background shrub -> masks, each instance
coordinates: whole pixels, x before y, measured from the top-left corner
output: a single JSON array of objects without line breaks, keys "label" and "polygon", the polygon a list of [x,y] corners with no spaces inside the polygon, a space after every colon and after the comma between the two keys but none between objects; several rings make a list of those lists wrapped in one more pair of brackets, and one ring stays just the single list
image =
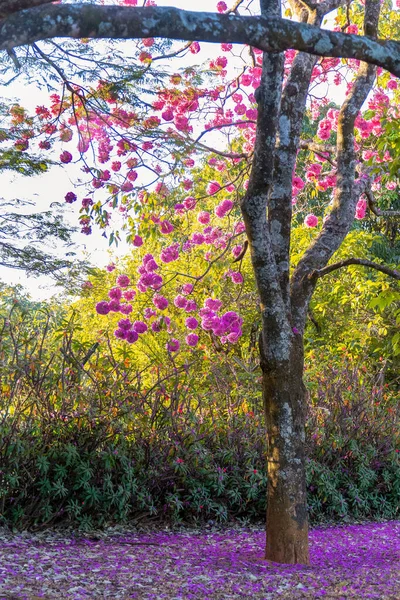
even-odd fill
[{"label": "background shrub", "polygon": [[[82,341],[75,318],[40,308],[33,311],[16,304],[4,319],[0,340],[0,523],[23,529],[65,522],[86,530],[118,522],[150,520],[190,523],[264,520],[266,491],[265,444],[262,403],[259,394],[259,372],[252,358],[252,349],[242,350],[241,356],[222,354],[204,362],[204,357],[178,364],[169,357],[144,369],[127,355],[117,354],[106,334],[100,345]],[[310,366],[305,374],[310,393],[307,427],[307,473],[311,522],[396,517],[400,503],[399,434],[396,393],[384,384],[380,372],[374,377],[352,363],[349,357],[335,370],[320,359],[318,366]]]}]

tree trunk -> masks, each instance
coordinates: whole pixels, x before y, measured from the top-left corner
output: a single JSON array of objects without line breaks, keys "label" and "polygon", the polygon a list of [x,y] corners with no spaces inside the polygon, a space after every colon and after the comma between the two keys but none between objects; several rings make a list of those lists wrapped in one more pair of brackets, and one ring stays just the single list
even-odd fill
[{"label": "tree trunk", "polygon": [[309,564],[308,527],[304,449],[305,431],[305,388],[303,382],[303,342],[300,334],[295,334],[290,356],[292,360],[279,364],[262,359],[263,379],[263,391],[267,433],[268,486],[267,491],[266,553],[264,558],[276,562],[290,564]]}]

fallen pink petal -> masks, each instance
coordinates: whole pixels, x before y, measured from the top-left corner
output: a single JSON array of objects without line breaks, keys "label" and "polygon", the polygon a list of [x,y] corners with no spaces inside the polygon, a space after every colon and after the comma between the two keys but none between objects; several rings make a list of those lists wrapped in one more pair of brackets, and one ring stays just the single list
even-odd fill
[{"label": "fallen pink petal", "polygon": [[266,562],[263,557],[264,531],[260,528],[244,528],[206,531],[186,530],[175,532],[165,530],[139,533],[116,528],[92,537],[80,537],[53,531],[13,534],[2,531],[0,535],[0,599],[62,598],[79,600],[88,598],[137,599],[201,599],[205,600],[250,598],[263,600],[317,598],[397,600],[399,596],[400,584],[399,558],[400,554],[400,521],[312,529],[310,534],[311,566],[286,566]]}]

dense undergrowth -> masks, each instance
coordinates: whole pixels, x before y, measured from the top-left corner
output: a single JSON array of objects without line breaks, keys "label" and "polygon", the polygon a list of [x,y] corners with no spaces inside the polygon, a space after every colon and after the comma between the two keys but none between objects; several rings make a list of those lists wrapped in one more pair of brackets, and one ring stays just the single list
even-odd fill
[{"label": "dense undergrowth", "polygon": [[[264,427],[258,380],[261,373],[254,367],[238,376],[238,359],[227,354],[204,363],[204,357],[178,364],[171,358],[144,371],[131,359],[116,354],[110,342],[99,348],[75,340],[76,328],[65,323],[49,336],[50,318],[46,311],[20,315],[16,309],[5,322],[1,333],[0,472],[0,524],[23,529],[65,523],[87,530],[117,522],[166,521],[176,523],[224,522],[235,519],[244,522],[263,520],[265,512],[266,483]],[[398,447],[398,415],[394,393],[384,383],[348,361],[339,368],[308,366],[307,383],[310,391],[307,427],[307,466],[309,509],[312,522],[396,518],[400,501],[400,475]]]}]

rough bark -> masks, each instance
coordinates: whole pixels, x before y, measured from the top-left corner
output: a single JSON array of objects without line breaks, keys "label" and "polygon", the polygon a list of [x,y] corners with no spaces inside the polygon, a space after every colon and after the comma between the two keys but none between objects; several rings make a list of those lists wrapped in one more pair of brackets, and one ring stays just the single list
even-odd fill
[{"label": "rough bark", "polygon": [[[262,332],[260,338],[261,366],[263,371],[263,393],[267,433],[268,487],[266,530],[266,559],[276,562],[309,564],[308,541],[308,525],[306,499],[304,461],[302,450],[304,439],[304,396],[302,380],[303,363],[301,338],[297,339],[292,329],[283,279],[288,279],[288,239],[280,249],[279,242],[283,240],[267,219],[267,208],[276,183],[274,171],[278,131],[278,149],[282,143],[282,110],[281,93],[283,81],[283,54],[264,53],[261,83],[257,91],[258,115],[255,150],[248,190],[241,204],[259,296],[262,316]],[[279,3],[266,0],[260,4],[264,15],[272,17],[279,9]],[[279,223],[286,227],[284,233],[290,239],[291,212],[284,211]],[[286,271],[277,262],[283,255],[286,259]],[[314,64],[314,58],[306,57],[306,62]]]},{"label": "rough bark", "polygon": [[140,8],[83,4],[55,5],[51,4],[36,7],[17,12],[4,19],[0,25],[0,49],[8,49],[55,37],[109,39],[128,39],[148,37],[157,37],[190,41],[227,42],[251,45],[267,52],[277,52],[292,48],[311,54],[327,57],[355,58],[384,68],[400,77],[400,43],[393,40],[375,40],[369,37],[332,32],[309,24],[299,23],[276,16],[245,16],[234,14],[221,14],[187,11],[170,7],[150,7]]},{"label": "rough bark", "polygon": [[[278,271],[279,280],[285,304],[289,309],[290,295],[289,276],[292,209],[292,176],[296,161],[298,148],[312,71],[317,60],[315,56],[298,53],[294,60],[283,91],[279,116],[278,138],[274,154],[274,181],[268,201],[268,218],[273,249]],[[316,12],[312,12],[302,5],[298,10],[298,16],[305,22],[320,23],[321,19]],[[292,8],[297,9],[297,2],[291,2]]]},{"label": "rough bark", "polygon": [[[260,305],[263,323],[263,338],[274,340],[274,344],[269,346],[269,360],[277,363],[288,358],[288,341],[292,334],[290,324],[280,288],[276,264],[271,242],[270,228],[267,219],[267,208],[268,198],[273,181],[273,159],[274,154],[282,88],[284,58],[282,53],[272,53],[264,52],[261,82],[256,94],[258,105],[258,113],[255,148],[251,173],[247,192],[241,203],[241,208],[245,224],[251,257],[260,299]],[[262,8],[265,16],[270,10],[270,19],[279,4],[264,2]]]},{"label": "rough bark", "polygon": [[[261,362],[263,373],[263,395],[267,435],[268,486],[267,491],[266,544],[265,556],[267,560],[282,563],[309,563],[307,503],[304,451],[305,398],[303,380],[303,343],[301,335],[290,335],[285,337],[289,359],[278,362],[270,360],[276,337],[266,321],[260,342]],[[273,156],[273,183],[270,187],[268,201],[268,223],[278,282],[286,313],[290,322],[290,293],[289,282],[292,205],[292,176],[295,165],[311,76],[316,60],[315,56],[299,53],[294,60],[282,94],[279,116],[277,140]],[[305,5],[293,0],[290,5],[301,21],[320,25],[321,17],[316,11],[309,10]]]},{"label": "rough bark", "polygon": [[0,19],[4,18],[12,14],[22,10],[32,8],[36,6],[41,6],[52,2],[55,0],[0,0]]},{"label": "rough bark", "polygon": [[271,364],[261,347],[261,364],[263,372],[263,393],[267,434],[267,456],[268,466],[266,559],[275,562],[291,564],[309,564],[308,527],[304,448],[305,400],[305,390],[302,379],[303,375],[303,343],[301,335],[295,335],[291,342],[289,360]]},{"label": "rough bark", "polygon": [[378,217],[392,218],[396,218],[396,219],[400,217],[400,210],[382,210],[377,206],[370,184],[368,184],[364,194],[367,196],[369,209],[372,213]]}]

